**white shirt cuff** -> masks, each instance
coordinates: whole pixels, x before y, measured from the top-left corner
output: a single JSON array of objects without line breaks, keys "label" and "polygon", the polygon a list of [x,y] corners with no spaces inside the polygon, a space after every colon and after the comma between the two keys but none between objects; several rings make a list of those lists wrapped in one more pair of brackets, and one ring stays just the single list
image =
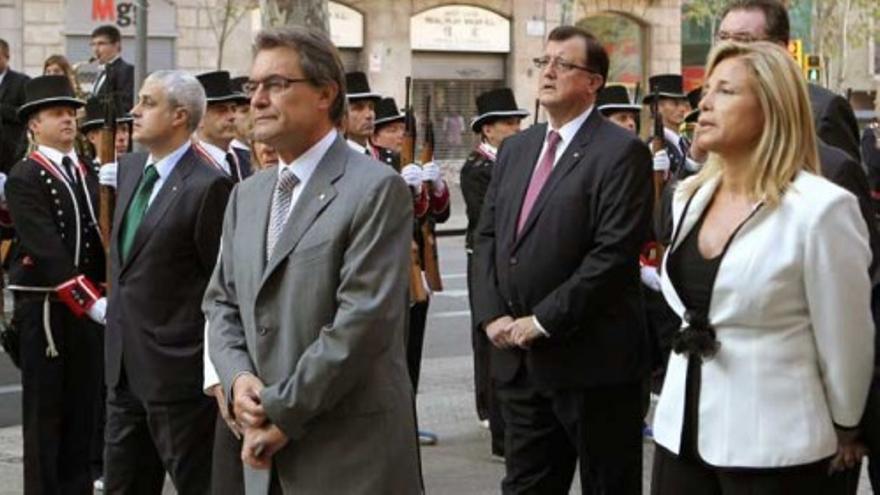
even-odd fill
[{"label": "white shirt cuff", "polygon": [[545,328],[541,325],[536,316],[532,315],[532,320],[535,326],[541,334],[545,337],[550,337],[550,335]]}]

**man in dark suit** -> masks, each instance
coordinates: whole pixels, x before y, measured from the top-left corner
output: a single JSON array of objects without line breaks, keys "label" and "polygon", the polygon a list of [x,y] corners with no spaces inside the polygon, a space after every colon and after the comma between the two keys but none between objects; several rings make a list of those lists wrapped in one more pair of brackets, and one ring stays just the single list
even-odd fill
[{"label": "man in dark suit", "polygon": [[196,133],[197,149],[205,160],[228,176],[233,182],[238,183],[250,176],[252,172],[249,151],[232,145],[236,135],[236,117],[237,107],[242,96],[231,89],[230,76],[227,71],[213,71],[196,76],[206,92],[207,108]]},{"label": "man in dark suit", "polygon": [[[734,0],[728,4],[723,12],[717,34],[717,40],[753,41],[762,40],[773,42],[787,48],[790,37],[790,26],[787,9],[779,0]],[[859,163],[860,160],[858,130],[857,123],[851,106],[843,97],[816,85],[809,83],[809,94],[816,128],[819,138],[827,144],[841,149]]]},{"label": "man in dark suit", "polygon": [[641,494],[642,381],[647,377],[649,354],[640,288],[638,255],[650,227],[652,200],[652,165],[649,150],[635,135],[605,120],[593,105],[608,73],[608,55],[597,39],[579,27],[561,26],[551,31],[542,56],[534,60],[540,72],[539,98],[550,123],[533,127],[504,141],[485,200],[476,240],[475,314],[494,346],[491,362],[506,425],[505,451],[507,472],[502,484],[503,493],[568,494],[578,460],[583,493]]},{"label": "man in dark suit", "polygon": [[19,118],[17,113],[20,106],[25,102],[25,84],[31,79],[27,76],[9,68],[10,50],[8,43],[0,38],[0,172],[6,174],[18,160],[25,148],[24,131],[24,123]]},{"label": "man in dark suit", "polygon": [[92,90],[92,95],[100,97],[112,92],[118,95],[119,100],[122,104],[122,111],[128,111],[133,107],[134,91],[134,66],[123,60],[121,54],[122,49],[121,42],[121,34],[118,28],[112,25],[101,25],[92,32],[90,44],[95,58],[99,64],[101,71]]},{"label": "man in dark suit", "polygon": [[217,409],[214,400],[202,393],[204,318],[200,309],[201,299],[217,258],[223,213],[231,187],[228,177],[198,156],[191,144],[191,135],[200,122],[205,104],[205,93],[196,78],[179,71],[158,71],[147,78],[140,92],[138,105],[133,108],[133,137],[150,152],[124,155],[119,162],[118,195],[111,239],[111,290],[106,329],[106,379],[108,388],[105,463],[105,489],[110,493],[161,493],[166,469],[179,493],[207,494],[210,488],[212,447]]}]

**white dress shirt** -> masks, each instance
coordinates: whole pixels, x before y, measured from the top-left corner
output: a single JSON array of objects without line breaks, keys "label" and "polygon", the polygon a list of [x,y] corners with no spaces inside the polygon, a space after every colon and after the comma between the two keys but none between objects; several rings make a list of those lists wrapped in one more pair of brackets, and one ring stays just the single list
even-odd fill
[{"label": "white dress shirt", "polygon": [[64,153],[54,148],[43,145],[38,146],[38,150],[50,160],[68,181],[75,184],[79,180],[75,177],[69,177],[68,172],[62,164],[62,161],[64,157],[70,158],[76,168],[79,164],[79,159],[76,154],[75,150],[71,149],[68,153]]},{"label": "white dress shirt", "polygon": [[1,86],[3,82],[7,73],[8,73],[8,69],[6,70],[5,70],[1,73],[0,74],[0,84]]}]

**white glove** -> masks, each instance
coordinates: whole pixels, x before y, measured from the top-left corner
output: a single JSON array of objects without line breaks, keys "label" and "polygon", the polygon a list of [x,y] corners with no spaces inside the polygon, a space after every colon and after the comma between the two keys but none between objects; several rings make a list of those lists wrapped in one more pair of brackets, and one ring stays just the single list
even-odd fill
[{"label": "white glove", "polygon": [[111,187],[116,188],[117,180],[117,174],[118,166],[116,162],[112,162],[99,166],[99,183],[102,185]]},{"label": "white glove", "polygon": [[444,182],[441,170],[439,165],[432,161],[422,165],[422,181],[431,183],[435,191],[441,191],[444,186]]},{"label": "white glove", "polygon": [[666,150],[665,150],[661,150],[654,154],[653,161],[653,170],[656,172],[660,171],[669,172],[671,163]]},{"label": "white glove", "polygon": [[106,314],[107,302],[106,297],[102,297],[93,303],[93,305],[88,309],[87,313],[90,319],[99,324],[105,325],[106,321]]},{"label": "white glove", "polygon": [[400,173],[407,185],[415,189],[417,194],[421,192],[422,182],[422,168],[416,164],[409,164],[402,168]]},{"label": "white glove", "polygon": [[7,175],[4,173],[0,172],[0,202],[5,202],[6,198],[5,197],[5,186],[7,179]]},{"label": "white glove", "polygon": [[660,292],[661,288],[660,276],[657,268],[652,266],[640,266],[640,277],[643,284],[654,291]]}]

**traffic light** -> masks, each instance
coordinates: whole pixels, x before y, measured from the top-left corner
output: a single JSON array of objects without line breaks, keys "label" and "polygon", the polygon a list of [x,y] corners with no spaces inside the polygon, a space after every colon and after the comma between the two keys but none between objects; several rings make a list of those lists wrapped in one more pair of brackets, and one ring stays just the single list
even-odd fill
[{"label": "traffic light", "polygon": [[818,83],[821,77],[821,60],[820,56],[816,55],[808,55],[806,58],[806,64],[804,69],[806,78],[809,82]]},{"label": "traffic light", "polygon": [[788,46],[788,50],[797,63],[798,67],[804,68],[803,51],[803,43],[801,39],[794,39],[789,41]]}]

